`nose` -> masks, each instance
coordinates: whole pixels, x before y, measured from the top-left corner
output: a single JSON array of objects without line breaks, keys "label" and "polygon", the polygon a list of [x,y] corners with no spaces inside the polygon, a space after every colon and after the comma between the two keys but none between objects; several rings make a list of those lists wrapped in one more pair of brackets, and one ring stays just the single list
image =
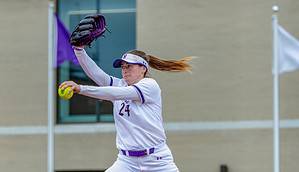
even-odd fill
[{"label": "nose", "polygon": [[128,68],[122,68],[122,72],[123,74],[127,74],[129,72]]},{"label": "nose", "polygon": [[128,68],[124,67],[122,67],[122,70],[123,72],[128,71]]}]

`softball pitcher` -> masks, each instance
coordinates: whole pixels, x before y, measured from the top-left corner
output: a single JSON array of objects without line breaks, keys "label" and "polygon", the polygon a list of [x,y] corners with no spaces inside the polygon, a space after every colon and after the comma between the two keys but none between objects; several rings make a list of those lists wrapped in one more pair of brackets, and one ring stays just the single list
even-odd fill
[{"label": "softball pitcher", "polygon": [[84,71],[98,86],[79,85],[72,81],[65,81],[60,86],[61,90],[70,86],[74,92],[82,95],[99,99],[112,101],[114,106],[113,112],[116,130],[116,146],[119,151],[118,158],[110,168],[105,171],[110,172],[175,172],[179,171],[174,162],[172,154],[166,143],[166,138],[163,126],[161,90],[158,84],[154,79],[147,77],[150,67],[163,71],[174,71],[178,72],[191,70],[190,64],[186,63],[192,59],[189,56],[180,60],[161,60],[161,59],[137,50],[130,51],[124,54],[121,59],[116,59],[112,66],[116,68],[121,68],[123,79],[110,76],[97,66],[95,62],[90,58],[82,47],[75,47],[74,50],[80,64]]}]

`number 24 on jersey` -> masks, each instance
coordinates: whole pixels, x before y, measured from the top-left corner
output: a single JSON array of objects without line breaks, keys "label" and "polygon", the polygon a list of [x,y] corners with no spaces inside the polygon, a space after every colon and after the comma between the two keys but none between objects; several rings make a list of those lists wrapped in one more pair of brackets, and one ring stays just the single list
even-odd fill
[{"label": "number 24 on jersey", "polygon": [[121,107],[119,113],[120,116],[124,116],[126,114],[128,116],[130,116],[130,111],[129,106],[131,106],[127,104],[127,105],[123,102],[121,105]]}]

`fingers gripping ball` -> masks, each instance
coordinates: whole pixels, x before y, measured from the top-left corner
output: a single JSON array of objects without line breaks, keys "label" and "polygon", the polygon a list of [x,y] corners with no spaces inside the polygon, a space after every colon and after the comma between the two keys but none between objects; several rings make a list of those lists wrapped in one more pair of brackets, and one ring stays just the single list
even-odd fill
[{"label": "fingers gripping ball", "polygon": [[67,100],[69,100],[73,95],[73,89],[72,91],[71,87],[68,87],[63,90],[60,88],[58,89],[58,93],[61,98]]}]

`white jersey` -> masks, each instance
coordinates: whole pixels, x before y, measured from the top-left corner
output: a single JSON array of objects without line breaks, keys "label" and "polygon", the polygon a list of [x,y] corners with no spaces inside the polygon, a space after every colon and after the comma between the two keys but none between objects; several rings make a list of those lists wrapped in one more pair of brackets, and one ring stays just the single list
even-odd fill
[{"label": "white jersey", "polygon": [[[150,78],[145,78],[133,85],[135,89],[139,96],[140,100],[117,100],[113,101],[114,107],[114,114],[115,124],[117,132],[117,144],[118,148],[126,150],[141,150],[145,148],[149,148],[160,143],[165,142],[165,135],[162,122],[161,107],[161,91],[156,81]],[[120,87],[127,86],[124,80],[116,80],[115,85]]]},{"label": "white jersey", "polygon": [[165,131],[163,127],[162,110],[161,91],[156,81],[150,78],[144,78],[134,85],[128,86],[126,82],[122,79],[109,76],[98,67],[89,57],[84,50],[74,50],[80,64],[87,75],[97,83],[101,87],[89,86],[80,86],[81,89],[80,94],[91,97],[112,101],[114,106],[113,111],[117,134],[116,139],[116,144],[118,149],[129,150],[140,150],[149,148],[162,143],[166,141]]}]

